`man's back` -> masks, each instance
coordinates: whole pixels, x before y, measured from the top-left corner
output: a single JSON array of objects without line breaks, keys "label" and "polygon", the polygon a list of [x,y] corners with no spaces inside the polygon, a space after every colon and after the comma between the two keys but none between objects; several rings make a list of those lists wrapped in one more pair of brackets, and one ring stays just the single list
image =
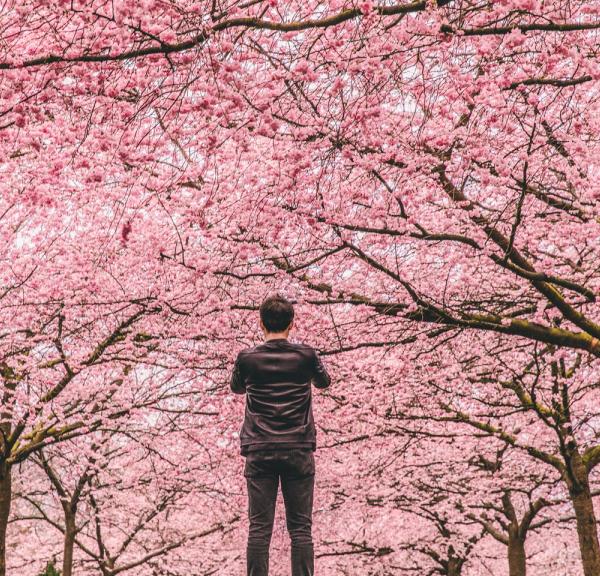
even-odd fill
[{"label": "man's back", "polygon": [[291,541],[291,571],[294,576],[314,576],[314,550],[312,536],[312,516],[315,469],[316,432],[313,420],[311,382],[318,388],[327,388],[330,384],[330,378],[316,351],[308,345],[289,342],[287,337],[294,323],[293,304],[279,293],[266,298],[260,305],[260,325],[265,337],[265,343],[242,350],[236,358],[230,384],[231,390],[238,394],[247,394],[244,421],[240,434],[241,452],[245,457],[244,475],[247,481],[249,526],[247,548],[247,576],[269,576],[269,549],[273,526],[278,488],[280,483],[286,511],[286,522]]},{"label": "man's back", "polygon": [[236,360],[231,381],[231,391],[240,394],[247,393],[244,422],[240,433],[241,453],[246,454],[251,451],[262,449],[308,447],[316,450],[316,433],[312,411],[311,381],[318,388],[327,388],[330,383],[330,378],[317,353],[312,347],[299,343],[293,343],[284,338],[269,339],[262,344],[241,351]]}]

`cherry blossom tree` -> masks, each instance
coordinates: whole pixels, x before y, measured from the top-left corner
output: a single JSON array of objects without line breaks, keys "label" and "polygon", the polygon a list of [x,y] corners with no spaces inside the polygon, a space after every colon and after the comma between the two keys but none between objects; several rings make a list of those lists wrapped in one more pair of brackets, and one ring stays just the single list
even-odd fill
[{"label": "cherry blossom tree", "polygon": [[[223,433],[221,451],[234,453],[238,410],[226,394],[226,374],[236,348],[257,341],[255,312],[266,290],[281,289],[297,300],[301,337],[310,338],[337,370],[340,386],[325,395],[323,439],[333,454],[351,441],[412,462],[404,445],[416,426],[450,424],[490,438],[527,457],[528,465],[560,477],[572,503],[584,575],[600,574],[600,555],[593,498],[598,460],[597,371],[600,353],[598,249],[598,36],[600,8],[593,3],[531,0],[469,1],[299,1],[30,0],[6,3],[2,11],[0,103],[3,178],[0,188],[2,338],[0,342],[2,393],[0,464],[0,576],[4,573],[14,467],[42,454],[111,426],[118,430],[138,411],[160,406],[163,415],[185,420],[209,402],[222,419],[211,434]],[[380,524],[356,549],[363,552],[392,549]],[[348,505],[348,515],[374,517],[365,500]],[[390,422],[403,422],[410,415],[411,431],[385,432]],[[112,499],[105,493],[97,499],[99,516]],[[328,462],[323,487],[332,485],[334,465]],[[237,485],[230,495],[241,508],[244,498]],[[401,388],[389,404],[389,387]],[[338,544],[356,543],[345,533]],[[165,395],[181,402],[165,406]],[[349,482],[342,493],[359,489]]]},{"label": "cherry blossom tree", "polygon": [[[81,458],[84,450],[66,443],[58,450],[47,448],[34,457],[35,467],[30,464],[25,474],[32,481],[28,491],[18,496],[28,504],[20,507],[20,523],[45,525],[38,543],[46,546],[63,538],[63,553],[52,555],[63,559],[61,574],[66,575],[81,571],[108,575],[152,573],[167,565],[170,574],[187,574],[190,569],[201,568],[205,573],[229,560],[217,552],[210,557],[203,557],[197,552],[204,547],[218,547],[216,542],[224,540],[239,519],[239,514],[233,512],[217,480],[221,466],[231,466],[227,460],[218,465],[205,461],[205,451],[212,447],[210,437],[205,441],[190,428],[185,434],[175,431],[149,434],[130,426],[121,426],[118,433],[81,436],[75,442],[88,441],[88,459]],[[18,563],[26,564],[28,558],[20,556],[18,542],[16,548]],[[33,559],[39,564],[43,559],[36,554]],[[43,468],[44,476],[38,474],[38,467]],[[45,484],[35,480],[45,476]],[[206,540],[212,543],[197,544]]]}]

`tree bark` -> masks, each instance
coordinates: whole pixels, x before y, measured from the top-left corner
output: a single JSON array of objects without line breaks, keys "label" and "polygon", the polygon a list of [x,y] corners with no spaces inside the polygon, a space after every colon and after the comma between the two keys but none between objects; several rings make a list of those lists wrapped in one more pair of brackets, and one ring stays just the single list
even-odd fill
[{"label": "tree bark", "polygon": [[75,538],[76,535],[75,514],[65,514],[65,528],[63,554],[63,561],[62,576],[72,576],[73,570],[73,558]]},{"label": "tree bark", "polygon": [[576,518],[577,529],[584,576],[600,576],[600,551],[595,514],[589,483],[589,473],[579,453],[575,451],[572,455],[570,461],[570,474],[567,482]]},{"label": "tree bark", "polygon": [[448,576],[461,576],[462,570],[462,564],[463,564],[459,558],[450,557],[448,563],[448,567],[447,572]]},{"label": "tree bark", "polygon": [[4,462],[0,462],[0,576],[6,576],[6,542],[8,522],[10,512],[12,492],[11,466]]},{"label": "tree bark", "polygon": [[527,566],[525,548],[525,540],[511,530],[509,531],[508,546],[508,552],[509,574],[511,576],[526,576]]}]

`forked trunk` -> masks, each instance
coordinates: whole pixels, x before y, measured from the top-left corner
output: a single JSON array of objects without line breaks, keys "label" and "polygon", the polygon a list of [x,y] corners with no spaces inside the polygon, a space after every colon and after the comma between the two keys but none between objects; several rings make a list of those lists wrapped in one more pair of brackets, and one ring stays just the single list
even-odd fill
[{"label": "forked trunk", "polygon": [[459,558],[451,557],[448,562],[448,570],[447,572],[448,576],[461,576],[462,570],[462,562]]}]

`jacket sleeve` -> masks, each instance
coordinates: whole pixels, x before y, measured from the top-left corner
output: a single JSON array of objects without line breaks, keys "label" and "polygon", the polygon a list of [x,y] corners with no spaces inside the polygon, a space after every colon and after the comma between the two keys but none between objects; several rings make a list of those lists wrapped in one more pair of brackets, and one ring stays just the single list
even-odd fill
[{"label": "jacket sleeve", "polygon": [[313,368],[314,372],[312,379],[313,383],[315,387],[320,389],[324,389],[329,387],[331,383],[331,378],[322,362],[320,357],[316,350],[314,352],[314,358],[313,360],[314,364]]},{"label": "jacket sleeve", "polygon": [[246,390],[245,382],[239,354],[238,355],[234,364],[230,382],[230,387],[231,391],[237,394],[244,394]]}]

